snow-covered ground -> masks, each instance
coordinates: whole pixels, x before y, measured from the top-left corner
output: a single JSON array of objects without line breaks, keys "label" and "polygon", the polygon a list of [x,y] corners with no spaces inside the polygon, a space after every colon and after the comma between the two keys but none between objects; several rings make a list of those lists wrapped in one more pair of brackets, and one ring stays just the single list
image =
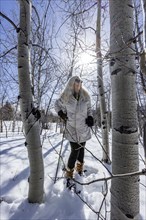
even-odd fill
[{"label": "snow-covered ground", "polygon": [[[29,204],[27,200],[28,189],[29,163],[27,154],[27,150],[24,144],[25,140],[24,136],[22,132],[18,133],[16,130],[15,134],[11,132],[11,126],[8,126],[8,138],[5,137],[5,132],[0,134],[1,135],[0,144],[0,154],[1,158],[0,163],[0,171],[1,175],[0,180],[1,193],[0,210],[0,220],[68,220],[70,219],[75,220],[97,219],[98,214],[94,213],[94,211],[98,213],[103,199],[103,192],[105,188],[104,182],[100,182],[80,187],[81,193],[78,195],[68,191],[65,187],[63,178],[58,179],[56,183],[53,182],[56,170],[58,160],[58,156],[57,152],[59,152],[61,144],[62,136],[59,131],[55,132],[55,124],[50,131],[44,132],[42,137],[43,143],[43,150],[45,170],[45,202],[42,204]],[[87,169],[86,176],[82,178],[81,182],[88,182],[108,175],[107,171],[90,153],[86,151],[85,158],[85,169]],[[146,184],[146,180],[145,176],[141,176],[140,179],[141,184],[140,185],[140,209],[141,219],[146,220],[146,188],[142,184]],[[95,136],[92,134],[92,139],[87,142],[86,146],[97,158],[102,159],[102,150]],[[108,183],[108,194],[106,198],[106,207],[105,202],[100,213],[101,220],[105,215],[105,209],[107,218],[109,220],[110,210],[110,180]],[[62,154],[63,158],[66,164],[69,155],[70,149],[68,141],[64,139]],[[62,168],[63,164],[61,161],[58,176],[59,177],[63,176]],[[142,146],[140,146],[140,154],[143,158],[144,153]],[[140,169],[144,168],[144,164],[140,158]],[[112,169],[109,165],[107,169]],[[100,132],[98,134],[100,137]]]}]

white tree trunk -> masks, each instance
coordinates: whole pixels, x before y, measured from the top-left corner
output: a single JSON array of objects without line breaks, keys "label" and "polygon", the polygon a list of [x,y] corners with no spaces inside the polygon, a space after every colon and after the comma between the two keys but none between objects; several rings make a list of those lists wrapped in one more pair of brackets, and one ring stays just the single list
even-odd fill
[{"label": "white tree trunk", "polygon": [[12,132],[15,132],[16,119],[17,115],[18,107],[19,102],[17,101],[15,112],[13,113],[13,117],[12,128]]},{"label": "white tree trunk", "polygon": [[140,60],[140,64],[141,70],[145,78],[146,76],[146,0],[143,0],[143,52],[141,53]]},{"label": "white tree trunk", "polygon": [[[118,174],[134,172],[139,170],[138,139],[137,105],[136,102],[136,83],[135,58],[133,54],[134,44],[132,40],[133,36],[133,10],[132,0],[123,0],[125,1],[117,0],[109,0],[110,10],[110,52],[111,58],[110,65],[111,69],[112,91],[112,168],[113,174]],[[121,178],[113,179],[111,183],[111,220],[119,220],[134,219],[134,217],[138,215],[139,211],[139,176],[135,176],[130,178]]]},{"label": "white tree trunk", "polygon": [[19,81],[20,103],[21,112],[22,118],[26,139],[26,145],[28,150],[28,154],[30,165],[29,189],[28,201],[34,203],[39,203],[43,202],[44,188],[44,168],[42,154],[42,149],[40,137],[40,133],[39,122],[37,118],[37,112],[34,107],[33,102],[31,89],[30,76],[30,33],[31,29],[30,25],[31,17],[31,0],[20,0],[20,27],[18,33],[18,65]]},{"label": "white tree trunk", "polygon": [[103,78],[102,63],[101,46],[101,0],[97,0],[98,2],[97,20],[96,29],[96,48],[97,66],[97,71],[98,77],[97,75],[98,81],[98,88],[99,94],[100,110],[101,120],[102,138],[102,144],[104,149],[103,152],[103,156],[102,160],[107,163],[110,163],[109,152],[109,146],[108,129],[108,122],[107,109],[105,100],[105,96]]},{"label": "white tree trunk", "polygon": [[145,121],[143,128],[144,126],[143,131],[143,142],[144,146],[145,160],[145,164],[146,162],[146,123]]}]

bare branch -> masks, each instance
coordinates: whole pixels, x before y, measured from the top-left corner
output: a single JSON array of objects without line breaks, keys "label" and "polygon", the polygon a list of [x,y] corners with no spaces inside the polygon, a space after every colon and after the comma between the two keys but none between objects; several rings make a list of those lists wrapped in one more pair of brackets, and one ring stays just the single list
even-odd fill
[{"label": "bare branch", "polygon": [[41,46],[42,45],[36,44],[32,44],[32,46],[42,48],[40,49],[44,50],[47,54],[48,52],[51,48],[48,48],[48,49]]},{"label": "bare branch", "polygon": [[[106,202],[106,197],[108,193],[108,188],[107,181],[105,181],[105,191],[104,193],[104,189],[102,193],[104,197],[103,198],[99,211],[98,216],[98,220],[100,216],[99,215],[102,209],[104,202]],[[105,211],[105,213],[106,213],[106,212]],[[105,217],[105,219],[106,219],[106,218]]]},{"label": "bare branch", "polygon": [[0,56],[0,58],[4,57],[6,55],[12,51],[12,50],[17,49],[17,45],[13,47]]},{"label": "bare branch", "polygon": [[74,179],[73,180],[77,183],[81,185],[89,185],[96,182],[102,181],[106,181],[110,180],[114,178],[120,178],[129,177],[141,175],[146,175],[146,169],[141,170],[143,171],[132,172],[132,173],[119,174],[110,176],[105,178],[106,177],[102,178],[96,179],[92,181],[84,183],[82,183]]},{"label": "bare branch", "polygon": [[40,18],[37,10],[35,6],[33,4],[32,6],[32,10],[33,8],[37,16],[39,25],[40,27],[41,21],[40,23]]},{"label": "bare branch", "polygon": [[83,10],[84,11],[81,11],[77,13],[73,13],[74,16],[81,14],[82,14],[88,11],[96,5],[97,5],[97,2],[96,2],[88,8]]},{"label": "bare branch", "polygon": [[10,24],[11,22],[11,24],[15,29],[17,33],[18,31],[18,27],[17,26],[11,19],[1,12],[0,11],[0,16],[1,16],[6,19]]},{"label": "bare branch", "polygon": [[94,31],[95,33],[96,31],[93,27],[87,26],[89,27],[84,27],[78,23],[77,23],[80,28],[85,29],[83,30],[90,29]]}]

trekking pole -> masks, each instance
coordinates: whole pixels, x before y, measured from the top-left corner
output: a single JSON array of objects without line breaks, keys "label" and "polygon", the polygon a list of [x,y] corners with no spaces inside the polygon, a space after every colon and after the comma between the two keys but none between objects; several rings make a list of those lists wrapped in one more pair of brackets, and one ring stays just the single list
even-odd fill
[{"label": "trekking pole", "polygon": [[64,128],[62,138],[60,150],[59,155],[57,166],[55,175],[54,184],[56,183],[58,171],[60,162],[62,149],[63,145],[64,136],[65,132],[65,127],[66,127],[64,124]]},{"label": "trekking pole", "polygon": [[109,156],[103,146],[96,134],[97,133],[93,130],[92,126],[91,129],[93,133],[98,141],[102,149],[106,155],[108,159],[110,164],[111,164],[111,161]]}]

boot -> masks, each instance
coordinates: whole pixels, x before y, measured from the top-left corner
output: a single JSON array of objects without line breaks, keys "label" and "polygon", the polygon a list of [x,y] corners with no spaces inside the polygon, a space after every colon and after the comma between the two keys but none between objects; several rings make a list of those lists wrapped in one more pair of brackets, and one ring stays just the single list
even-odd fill
[{"label": "boot", "polygon": [[71,179],[73,178],[73,175],[74,169],[72,169],[66,168],[65,176],[68,180],[68,178]]},{"label": "boot", "polygon": [[80,176],[81,175],[83,174],[83,167],[84,163],[82,163],[78,161],[77,160],[76,166],[76,170]]}]

